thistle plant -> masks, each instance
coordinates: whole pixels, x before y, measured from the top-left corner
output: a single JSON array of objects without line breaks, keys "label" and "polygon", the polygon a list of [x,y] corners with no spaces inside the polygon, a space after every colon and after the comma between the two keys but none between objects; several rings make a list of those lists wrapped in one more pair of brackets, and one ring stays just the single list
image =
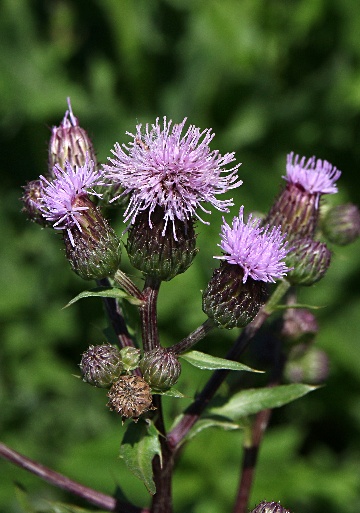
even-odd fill
[{"label": "thistle plant", "polygon": [[[98,345],[85,348],[79,362],[81,377],[85,384],[104,389],[104,402],[112,415],[118,415],[123,437],[120,454],[131,472],[143,481],[149,492],[149,502],[146,506],[124,502],[85,487],[0,444],[0,455],[104,510],[124,512],[172,513],[172,477],[181,448],[203,429],[212,427],[244,431],[243,461],[233,513],[244,513],[252,507],[253,513],[290,512],[278,503],[279,497],[270,497],[256,506],[248,503],[255,471],[258,451],[273,409],[299,398],[311,391],[326,378],[329,359],[316,345],[317,323],[313,312],[297,305],[297,291],[322,279],[330,265],[331,253],[325,241],[319,239],[322,234],[333,243],[343,245],[353,242],[360,234],[359,209],[353,205],[341,205],[326,210],[326,195],[336,193],[340,171],[326,161],[289,154],[287,158],[285,184],[266,215],[259,218],[237,206],[233,199],[218,199],[221,195],[242,185],[234,152],[222,154],[211,148],[215,134],[209,129],[202,130],[192,125],[186,128],[187,119],[177,124],[165,118],[125,134],[131,140],[115,144],[107,163],[97,164],[92,143],[74,115],[69,101],[61,126],[53,128],[49,146],[49,169],[24,187],[23,208],[30,220],[61,233],[71,269],[85,280],[95,280],[95,288],[80,294],[73,302],[92,295],[104,303],[117,344],[110,340],[99,340]],[[209,224],[209,205],[228,215],[232,206],[238,214],[230,225],[224,214],[218,245],[222,254],[213,257],[221,262],[203,288],[201,306],[208,319],[181,340],[159,340],[157,302],[162,282],[171,280],[187,271],[197,254],[196,223]],[[164,421],[162,395],[179,402],[183,396],[181,374],[183,360],[199,369],[211,369],[213,374],[188,407],[168,426]],[[280,328],[276,332],[277,343],[265,386],[256,381],[260,369],[253,369],[240,362],[243,354],[262,328],[270,330],[275,321]],[[220,342],[223,329],[234,330],[234,343],[222,358],[192,349],[214,329]],[[230,373],[252,372],[255,386],[219,396],[217,391]],[[123,313],[125,304],[139,312],[141,338],[132,336]],[[121,269],[121,245],[126,248],[131,265],[141,273],[142,287]],[[124,232],[118,235],[103,214],[111,204],[124,220]]]}]

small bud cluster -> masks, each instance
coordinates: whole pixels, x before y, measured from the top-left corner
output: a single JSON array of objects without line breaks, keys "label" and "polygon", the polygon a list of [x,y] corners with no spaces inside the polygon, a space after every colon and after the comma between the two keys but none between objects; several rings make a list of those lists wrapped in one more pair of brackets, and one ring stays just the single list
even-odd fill
[{"label": "small bud cluster", "polygon": [[262,501],[257,507],[250,512],[251,513],[291,513],[290,510],[285,509],[284,507],[279,504],[281,503],[274,502],[270,502]]},{"label": "small bud cluster", "polygon": [[[160,347],[145,353],[141,359],[139,348],[125,347],[120,350],[115,345],[103,344],[96,346],[91,346],[83,353],[80,365],[83,381],[97,387],[110,389],[108,393],[109,401],[107,405],[111,410],[115,411],[125,419],[132,418],[136,421],[140,415],[152,409],[152,393],[160,393],[169,389],[176,383],[180,375],[181,367],[177,357],[169,350]],[[141,369],[142,377],[130,373],[137,369]]]}]

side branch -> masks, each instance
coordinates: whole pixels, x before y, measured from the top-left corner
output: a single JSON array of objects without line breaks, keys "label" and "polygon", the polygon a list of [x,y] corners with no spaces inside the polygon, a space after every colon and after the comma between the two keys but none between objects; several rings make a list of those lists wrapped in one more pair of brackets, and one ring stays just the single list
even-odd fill
[{"label": "side branch", "polygon": [[21,468],[30,472],[51,484],[84,499],[93,504],[105,510],[120,513],[149,513],[149,509],[143,509],[126,503],[120,502],[114,498],[80,484],[63,475],[52,470],[41,464],[30,459],[11,449],[4,444],[0,442],[0,456]]}]

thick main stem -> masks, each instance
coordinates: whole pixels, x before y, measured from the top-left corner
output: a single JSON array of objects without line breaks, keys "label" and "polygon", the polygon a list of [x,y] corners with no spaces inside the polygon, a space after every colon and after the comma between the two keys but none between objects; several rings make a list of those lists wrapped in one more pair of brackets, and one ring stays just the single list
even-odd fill
[{"label": "thick main stem", "polygon": [[144,302],[140,307],[140,312],[142,331],[143,351],[149,351],[160,346],[157,322],[157,300],[161,281],[155,278],[147,276],[146,278],[144,288],[142,292],[144,300]]},{"label": "thick main stem", "polygon": [[154,404],[157,408],[157,418],[155,422],[155,426],[159,430],[160,434],[159,438],[161,448],[162,460],[161,462],[159,456],[155,456],[153,463],[153,472],[156,489],[156,493],[153,497],[151,509],[151,513],[172,513],[172,486],[173,456],[172,452],[169,447],[166,440],[166,433],[163,416],[161,396],[155,395],[153,400]]}]

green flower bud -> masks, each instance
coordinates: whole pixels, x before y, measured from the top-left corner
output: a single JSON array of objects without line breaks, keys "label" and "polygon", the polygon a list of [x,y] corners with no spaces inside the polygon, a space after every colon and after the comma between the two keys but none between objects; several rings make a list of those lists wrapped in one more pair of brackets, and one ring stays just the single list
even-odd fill
[{"label": "green flower bud", "polygon": [[297,239],[292,242],[293,250],[289,252],[286,258],[286,264],[293,269],[288,272],[286,279],[293,285],[298,285],[309,286],[320,280],[325,274],[330,264],[331,258],[331,252],[324,243],[307,238],[308,239]]},{"label": "green flower bud", "polygon": [[325,381],[329,373],[329,360],[327,354],[323,351],[317,348],[309,346],[305,344],[300,344],[293,347],[289,354],[284,370],[284,376],[286,380],[292,383],[305,383],[315,385],[322,383]]},{"label": "green flower bud", "polygon": [[124,370],[127,372],[131,371],[135,369],[139,366],[140,356],[140,350],[130,346],[126,346],[128,347],[125,347],[120,350],[121,358]]},{"label": "green flower bud", "polygon": [[59,127],[53,127],[49,144],[48,157],[48,167],[49,175],[53,177],[53,168],[55,164],[59,164],[61,168],[65,169],[65,163],[68,162],[73,166],[81,166],[85,165],[87,153],[90,159],[96,163],[96,158],[92,143],[86,131],[79,126],[78,120],[74,115],[71,108],[70,99],[68,99],[68,109],[65,114],[64,118]]},{"label": "green flower bud", "polygon": [[174,220],[174,224],[169,222],[164,233],[165,224],[163,210],[157,206],[151,217],[151,228],[149,225],[149,212],[145,211],[137,215],[136,222],[129,230],[127,245],[127,250],[131,264],[145,275],[152,276],[164,281],[169,281],[177,275],[186,271],[191,264],[197,252],[196,247],[196,237],[192,220],[187,221],[187,223],[178,220]]},{"label": "green flower bud", "polygon": [[155,409],[152,405],[152,397],[150,387],[143,378],[135,375],[124,375],[119,378],[112,386],[108,393],[109,400],[107,404],[111,411],[115,411],[125,419],[132,418],[135,422],[138,420],[139,416],[148,411]]},{"label": "green flower bud", "polygon": [[101,388],[106,388],[110,387],[112,383],[118,379],[123,369],[119,349],[115,346],[108,344],[102,344],[104,345],[91,346],[83,353],[81,361],[79,365],[82,372],[82,380],[92,385]]},{"label": "green flower bud", "polygon": [[321,217],[321,228],[326,238],[331,242],[340,246],[349,244],[355,241],[360,235],[360,212],[357,206],[352,204],[343,204],[328,209],[321,212],[323,214]]},{"label": "green flower bud", "polygon": [[153,390],[165,391],[172,387],[177,382],[181,372],[181,365],[174,353],[167,349],[163,348],[157,348],[145,353],[140,363],[140,369],[145,380]]},{"label": "green flower bud", "polygon": [[248,276],[246,283],[243,283],[243,269],[239,266],[223,262],[218,269],[215,270],[211,279],[207,287],[203,293],[202,303],[202,307],[205,314],[214,321],[217,326],[229,329],[236,327],[244,327],[251,322],[268,298],[268,293],[266,283],[262,281],[257,281]]},{"label": "green flower bud", "polygon": [[257,507],[250,512],[251,513],[291,513],[291,512],[280,505],[280,503],[274,502],[270,502],[262,501]]},{"label": "green flower bud", "polygon": [[66,256],[74,272],[84,279],[88,280],[93,279],[99,279],[114,275],[120,264],[121,254],[121,244],[116,234],[102,215],[99,208],[95,206],[87,196],[83,195],[77,197],[74,204],[77,207],[87,207],[77,219],[81,229],[75,224],[71,230],[72,241],[68,231],[64,231],[64,240],[66,252]]}]

